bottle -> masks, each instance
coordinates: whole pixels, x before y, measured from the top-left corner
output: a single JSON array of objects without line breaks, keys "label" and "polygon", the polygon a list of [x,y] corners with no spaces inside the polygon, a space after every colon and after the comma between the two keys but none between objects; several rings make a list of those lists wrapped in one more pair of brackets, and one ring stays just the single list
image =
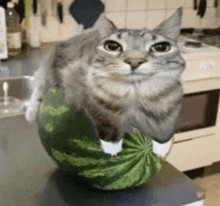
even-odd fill
[{"label": "bottle", "polygon": [[7,36],[8,54],[10,56],[15,56],[21,53],[22,41],[21,32],[20,17],[18,13],[16,11],[14,7],[14,3],[13,2],[9,2],[7,3],[6,18]]},{"label": "bottle", "polygon": [[3,7],[0,7],[0,62],[2,58],[3,59],[7,59],[8,58],[7,51],[7,44],[6,29],[5,15],[5,11]]}]

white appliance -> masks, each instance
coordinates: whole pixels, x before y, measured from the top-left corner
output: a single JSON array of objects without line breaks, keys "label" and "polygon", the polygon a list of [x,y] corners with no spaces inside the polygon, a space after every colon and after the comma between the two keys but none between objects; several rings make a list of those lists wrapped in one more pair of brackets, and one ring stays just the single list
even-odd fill
[{"label": "white appliance", "polygon": [[7,46],[6,31],[6,24],[5,15],[5,11],[3,7],[0,7],[0,62],[1,60],[2,59],[6,59],[8,57],[7,50]]},{"label": "white appliance", "polygon": [[220,105],[219,101],[220,91],[220,49],[202,43],[201,47],[186,47],[186,41],[190,41],[185,37],[180,37],[178,44],[180,46],[183,56],[186,61],[186,68],[183,74],[182,79],[184,91],[185,94],[183,107],[181,111],[180,118],[176,134],[174,136],[174,143],[171,151],[167,158],[168,161],[181,171],[185,171],[213,164],[215,162],[220,161]]}]

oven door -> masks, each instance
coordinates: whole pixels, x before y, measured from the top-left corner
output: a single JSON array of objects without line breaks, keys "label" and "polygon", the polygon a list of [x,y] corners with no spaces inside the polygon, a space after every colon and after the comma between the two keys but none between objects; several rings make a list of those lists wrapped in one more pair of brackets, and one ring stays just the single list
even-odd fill
[{"label": "oven door", "polygon": [[188,94],[184,96],[184,100],[182,108],[180,113],[179,120],[177,127],[176,133],[178,133],[206,128],[213,127],[216,123],[218,110],[219,90],[210,90],[212,91],[207,91],[196,93]]},{"label": "oven door", "polygon": [[186,94],[184,97],[184,101],[182,109],[180,115],[176,133],[174,136],[174,143],[172,148],[166,160],[172,164],[181,171],[185,171],[209,165],[220,160],[220,141],[218,129],[217,125],[219,122],[218,112],[219,98],[219,94],[220,90],[212,90],[196,93]]}]

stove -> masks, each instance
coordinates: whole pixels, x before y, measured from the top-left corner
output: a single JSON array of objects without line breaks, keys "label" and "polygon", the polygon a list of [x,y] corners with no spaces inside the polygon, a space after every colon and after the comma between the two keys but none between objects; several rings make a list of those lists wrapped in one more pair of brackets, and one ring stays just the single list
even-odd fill
[{"label": "stove", "polygon": [[178,42],[182,55],[186,62],[186,67],[182,76],[182,80],[184,93],[184,99],[183,106],[180,113],[176,132],[174,136],[174,143],[170,153],[167,158],[168,161],[181,171],[185,171],[213,164],[215,162],[220,161],[220,92],[220,48],[198,41],[198,39],[192,39],[185,36],[180,36]]},{"label": "stove", "polygon": [[190,28],[192,29],[183,29],[181,30],[181,34],[191,39],[197,40],[206,44],[214,46],[220,48],[220,28],[214,29],[196,29]]},{"label": "stove", "polygon": [[183,74],[182,78],[184,82],[191,81],[220,77],[220,48],[210,45],[207,44],[194,39],[191,39],[185,36],[180,36],[178,42],[178,44],[182,53],[182,55],[186,62],[186,68]]}]

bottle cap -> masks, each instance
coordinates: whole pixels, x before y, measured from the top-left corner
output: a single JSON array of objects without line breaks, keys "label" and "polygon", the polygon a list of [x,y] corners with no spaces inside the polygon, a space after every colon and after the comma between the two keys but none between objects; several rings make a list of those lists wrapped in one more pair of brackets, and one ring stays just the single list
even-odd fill
[{"label": "bottle cap", "polygon": [[14,8],[14,3],[12,2],[7,2],[7,8]]}]

